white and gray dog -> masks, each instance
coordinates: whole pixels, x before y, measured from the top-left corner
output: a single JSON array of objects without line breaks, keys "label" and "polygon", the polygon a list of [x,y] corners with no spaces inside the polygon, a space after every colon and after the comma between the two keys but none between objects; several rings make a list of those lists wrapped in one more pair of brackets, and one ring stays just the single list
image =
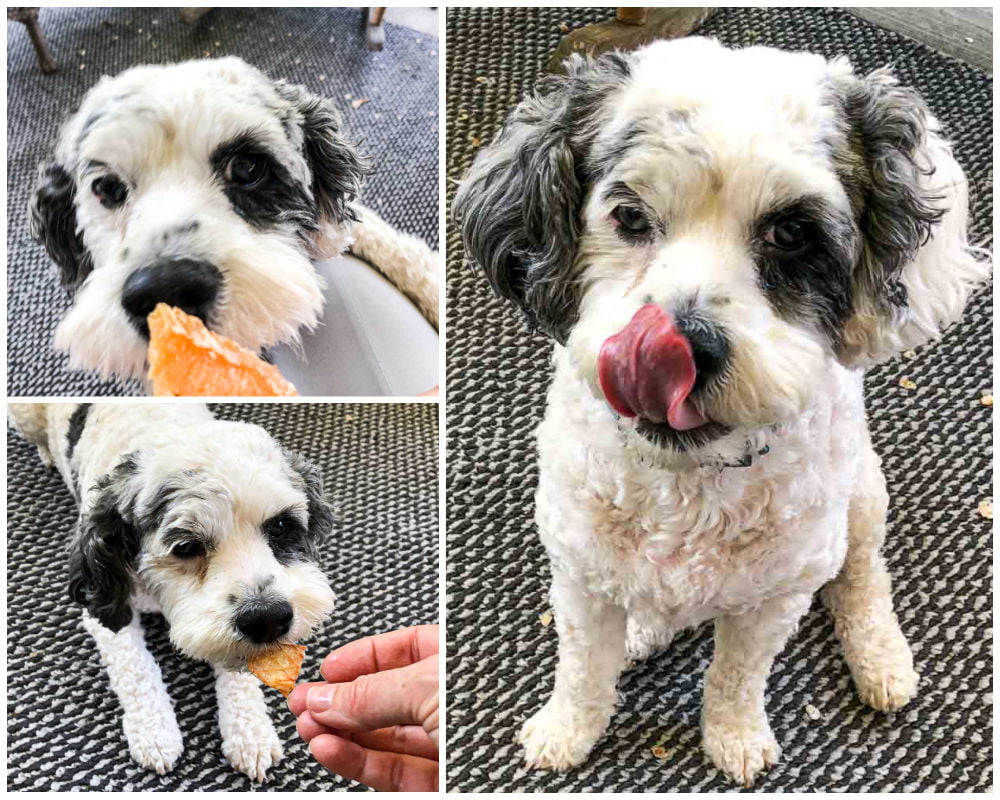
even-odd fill
[{"label": "white and gray dog", "polygon": [[53,160],[43,164],[31,208],[31,230],[61,269],[62,282],[76,297],[55,333],[55,347],[69,352],[71,366],[123,377],[141,377],[145,368],[148,331],[145,317],[162,301],[201,318],[208,327],[255,351],[283,342],[296,342],[303,330],[315,327],[324,303],[323,284],[311,259],[338,256],[348,247],[380,269],[436,326],[438,311],[438,258],[422,241],[397,231],[354,201],[371,164],[345,136],[341,117],[332,102],[280,81],[274,81],[236,57],[161,66],[141,66],[99,81],[62,129]]},{"label": "white and gray dog", "polygon": [[583,762],[608,725],[616,703],[616,679],[629,661],[664,646],[677,630],[714,619],[715,655],[704,681],[703,745],[719,769],[746,785],[781,753],[764,711],[765,682],[773,661],[821,589],[862,701],[879,710],[897,709],[913,696],[919,679],[892,608],[889,576],[881,555],[888,495],[865,421],[862,369],[932,338],[960,316],[971,290],[988,275],[987,258],[966,242],[967,182],[919,94],[898,84],[886,70],[856,76],[847,61],[765,48],[727,49],[713,40],[692,38],[586,60],[577,57],[518,106],[495,141],[479,155],[454,200],[467,252],[499,293],[521,308],[529,322],[555,339],[554,378],[538,437],[540,470],[535,519],[550,558],[559,655],[553,694],[520,733],[527,760],[533,766],[563,770]]},{"label": "white and gray dog", "polygon": [[23,404],[10,406],[10,420],[27,441],[37,446],[44,462],[57,468],[79,502],[79,521],[70,541],[69,594],[83,609],[83,625],[94,639],[123,710],[124,731],[133,759],[160,774],[170,770],[183,751],[182,738],[159,669],[146,647],[139,612],[161,612],[170,626],[169,639],[180,652],[213,665],[223,754],[236,769],[259,781],[282,756],[282,746],[271,723],[259,681],[244,670],[248,657],[279,643],[291,643],[308,636],[332,611],[335,596],[317,564],[318,545],[334,523],[318,469],[299,456],[282,449],[262,428],[250,424],[215,420],[204,405],[110,405]]}]

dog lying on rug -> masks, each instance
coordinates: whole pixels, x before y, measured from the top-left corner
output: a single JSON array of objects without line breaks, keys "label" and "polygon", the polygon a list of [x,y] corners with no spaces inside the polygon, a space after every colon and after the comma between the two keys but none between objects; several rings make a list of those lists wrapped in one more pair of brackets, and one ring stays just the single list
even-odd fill
[{"label": "dog lying on rug", "polygon": [[8,407],[12,423],[27,441],[37,446],[44,463],[56,467],[80,504],[79,523],[70,538],[69,592],[72,599],[83,608],[83,625],[93,638],[123,711],[124,733],[134,761],[161,774],[170,770],[183,752],[183,742],[161,674],[144,642],[139,612],[161,612],[169,624],[171,642],[180,652],[213,665],[223,754],[237,770],[260,782],[282,756],[282,747],[268,713],[259,681],[245,670],[249,658],[307,637],[333,610],[334,594],[317,564],[318,545],[332,527],[333,513],[323,496],[322,479],[317,469],[299,456],[283,450],[262,428],[250,424],[215,420],[204,405],[115,405],[15,404]]},{"label": "dog lying on rug", "polygon": [[703,746],[719,769],[746,786],[781,754],[764,709],[765,684],[771,665],[819,590],[830,611],[860,698],[877,710],[897,710],[915,694],[919,677],[892,608],[890,580],[882,555],[888,495],[864,417],[863,368],[928,341],[960,316],[970,292],[989,275],[986,256],[967,244],[967,180],[922,99],[883,69],[861,78],[845,60],[757,47],[730,51],[711,39],[690,38],[568,63],[566,76],[550,77],[515,109],[495,141],[480,153],[454,199],[467,254],[498,292],[555,341],[553,382],[537,437],[540,465],[535,517],[552,565],[551,599],[560,640],[554,690],[546,705],[525,723],[520,738],[531,766],[562,770],[581,764],[604,733],[616,705],[616,680],[628,662],[666,646],[677,630],[714,620],[716,651],[704,680]]},{"label": "dog lying on rug", "polygon": [[98,82],[63,128],[52,160],[42,165],[31,209],[31,230],[61,269],[62,282],[74,295],[74,303],[56,329],[55,346],[69,353],[71,366],[126,378],[144,376],[149,314],[160,301],[200,318],[210,329],[255,352],[280,343],[296,343],[303,329],[313,329],[324,304],[324,285],[311,262],[340,255],[348,248],[375,266],[437,326],[438,308],[438,257],[422,241],[397,231],[354,200],[371,165],[344,135],[341,117],[332,103],[296,86],[272,80],[236,57],[161,66],[141,66]]}]

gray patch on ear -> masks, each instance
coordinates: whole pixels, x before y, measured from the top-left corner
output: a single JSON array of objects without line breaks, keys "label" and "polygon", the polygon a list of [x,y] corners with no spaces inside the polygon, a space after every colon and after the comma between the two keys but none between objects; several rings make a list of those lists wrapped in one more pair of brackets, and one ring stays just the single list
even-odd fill
[{"label": "gray patch on ear", "polygon": [[942,198],[927,191],[925,178],[933,172],[926,154],[929,112],[922,98],[914,89],[899,86],[887,69],[881,69],[862,79],[852,78],[833,88],[833,97],[844,125],[844,141],[833,148],[835,166],[851,201],[854,215],[862,236],[862,245],[854,275],[854,295],[858,302],[866,303],[885,315],[907,304],[906,289],[899,280],[904,267],[930,238],[936,225],[946,211],[938,205]]},{"label": "gray patch on ear", "polygon": [[276,81],[274,87],[280,96],[292,103],[302,117],[303,151],[312,175],[312,191],[322,215],[339,222],[358,220],[349,204],[359,193],[364,178],[372,169],[371,159],[361,154],[353,143],[345,136],[341,115],[330,100],[313,95],[303,87]]},{"label": "gray patch on ear", "polygon": [[78,531],[71,547],[69,570],[69,592],[72,599],[83,607],[104,626],[116,633],[131,622],[133,613],[130,602],[134,587],[136,563],[141,544],[141,535],[130,519],[134,494],[128,488],[129,479],[138,471],[137,454],[130,454],[113,470],[99,480],[93,490],[99,492],[98,498],[80,518]]},{"label": "gray patch on ear", "polygon": [[587,161],[595,135],[595,122],[605,101],[630,76],[629,58],[619,53],[609,53],[594,61],[573,55],[566,63],[566,75],[545,77],[508,118],[494,143],[479,154],[454,199],[454,211],[470,261],[481,269],[496,293],[510,300],[521,309],[531,329],[538,328],[564,344],[578,316],[579,288],[573,275],[583,198],[598,168]]},{"label": "gray patch on ear", "polygon": [[39,168],[39,176],[30,207],[30,233],[34,240],[43,244],[51,258],[60,268],[62,285],[71,292],[75,291],[93,270],[92,259],[78,230],[75,204],[76,184],[69,171],[54,161],[42,163]]},{"label": "gray patch on ear", "polygon": [[310,556],[314,561],[318,556],[318,544],[330,534],[336,519],[333,508],[325,496],[322,474],[319,468],[298,453],[282,448],[283,452],[290,468],[299,479],[307,497],[307,509],[308,513],[307,538],[310,549]]}]

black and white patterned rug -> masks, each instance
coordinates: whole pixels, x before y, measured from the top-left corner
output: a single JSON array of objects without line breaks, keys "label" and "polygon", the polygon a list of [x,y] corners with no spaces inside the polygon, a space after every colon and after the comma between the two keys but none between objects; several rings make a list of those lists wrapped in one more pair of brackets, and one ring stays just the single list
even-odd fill
[{"label": "black and white patterned rug", "polygon": [[[171,648],[161,616],[143,615],[149,648],[160,666],[183,735],[185,750],[172,772],[162,777],[132,762],[121,728],[121,710],[91,639],[81,627],[81,612],[68,598],[65,548],[76,520],[76,503],[56,472],[43,467],[35,449],[8,430],[7,596],[7,786],[9,791],[310,791],[359,790],[364,787],[332,775],[313,760],[295,731],[295,719],[277,692],[265,692],[286,756],[261,787],[231,768],[221,752],[212,672],[207,664],[186,659]],[[296,404],[247,404],[215,407],[217,417],[256,423],[319,466],[338,517],[333,533],[322,549],[322,565],[338,597],[332,618],[310,638],[301,680],[317,675],[323,656],[333,648],[366,635],[438,621],[438,409],[436,404]]]},{"label": "black and white patterned rug", "polygon": [[[555,626],[540,625],[550,573],[532,521],[532,495],[537,481],[532,431],[540,419],[549,378],[547,340],[524,332],[514,312],[464,267],[461,243],[453,227],[448,232],[448,786],[450,791],[733,791],[700,750],[699,722],[702,676],[712,654],[710,627],[681,635],[665,654],[629,671],[620,682],[620,705],[608,733],[582,768],[559,774],[525,771],[514,735],[551,692],[556,648]],[[783,760],[758,781],[758,791],[985,791],[992,782],[990,523],[977,513],[977,503],[991,495],[991,410],[979,402],[991,386],[991,294],[983,291],[942,342],[871,372],[866,381],[870,423],[892,495],[886,554],[894,580],[895,605],[922,676],[919,697],[897,714],[878,714],[858,702],[827,615],[816,605],[777,662],[769,683],[768,710],[775,734],[784,748]],[[892,63],[901,81],[919,88],[949,133],[972,182],[973,240],[989,245],[992,210],[992,95],[991,76],[834,9],[721,9],[700,31],[731,45],[760,44],[850,57],[859,72]],[[505,114],[533,83],[566,29],[611,18],[614,9],[451,9],[447,16],[447,98],[449,199],[479,144],[491,141]],[[898,386],[902,376],[918,384],[912,392]],[[667,754],[661,761],[650,750],[661,743]],[[807,703],[819,710],[818,720],[806,715]]]},{"label": "black and white patterned rug", "polygon": [[[23,24],[8,23],[8,395],[13,396],[100,396],[141,393],[136,383],[125,385],[69,369],[66,355],[55,351],[51,342],[56,325],[70,305],[44,248],[31,240],[28,229],[28,207],[39,163],[52,154],[58,129],[96,80],[139,64],[176,62],[196,58],[237,55],[272,77],[285,79],[336,101],[349,131],[374,158],[375,168],[362,192],[362,200],[399,229],[421,237],[436,249],[438,240],[438,48],[437,38],[385,22],[385,50],[375,53],[367,51],[361,8],[217,8],[191,26],[181,22],[176,8],[45,8],[40,13],[40,22],[60,67],[55,75],[40,73]],[[350,101],[364,98],[369,101],[354,109]]]}]

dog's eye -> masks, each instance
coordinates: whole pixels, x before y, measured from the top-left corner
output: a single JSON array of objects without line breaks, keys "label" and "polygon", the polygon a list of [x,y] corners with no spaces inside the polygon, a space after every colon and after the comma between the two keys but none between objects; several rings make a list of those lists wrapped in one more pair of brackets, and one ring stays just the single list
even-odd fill
[{"label": "dog's eye", "polygon": [[809,241],[809,228],[805,223],[792,219],[788,219],[771,224],[764,232],[763,238],[768,244],[781,250],[792,251],[802,248]]},{"label": "dog's eye", "polygon": [[128,187],[114,175],[105,175],[93,180],[92,189],[104,208],[113,209],[118,207],[126,200],[128,193]]},{"label": "dog's eye", "polygon": [[619,205],[612,211],[612,216],[619,224],[623,228],[631,234],[642,234],[648,232],[650,228],[650,222],[643,209],[635,206]]},{"label": "dog's eye", "polygon": [[228,164],[227,177],[231,182],[247,188],[252,187],[260,183],[267,173],[267,161],[259,155],[248,154],[235,156]]},{"label": "dog's eye", "polygon": [[176,544],[171,550],[171,554],[178,558],[186,560],[198,557],[205,553],[205,548],[201,543],[194,541],[187,541]]},{"label": "dog's eye", "polygon": [[302,532],[302,525],[295,517],[288,513],[284,513],[270,519],[264,523],[263,527],[265,534],[272,538],[283,538],[298,534]]}]

